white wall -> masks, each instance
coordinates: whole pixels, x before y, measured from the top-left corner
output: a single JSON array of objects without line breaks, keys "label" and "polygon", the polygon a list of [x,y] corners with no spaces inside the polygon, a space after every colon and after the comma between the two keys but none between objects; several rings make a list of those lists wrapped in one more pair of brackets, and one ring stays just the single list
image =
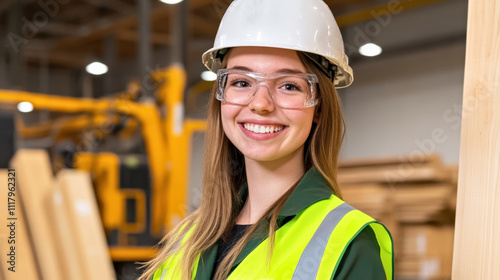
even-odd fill
[{"label": "white wall", "polygon": [[372,157],[382,157],[404,155],[421,152],[440,154],[446,163],[458,163],[459,154],[461,111],[465,55],[465,42],[394,56],[368,59],[353,65],[355,80],[353,86],[340,91],[344,105],[347,132],[341,156],[345,159]]}]

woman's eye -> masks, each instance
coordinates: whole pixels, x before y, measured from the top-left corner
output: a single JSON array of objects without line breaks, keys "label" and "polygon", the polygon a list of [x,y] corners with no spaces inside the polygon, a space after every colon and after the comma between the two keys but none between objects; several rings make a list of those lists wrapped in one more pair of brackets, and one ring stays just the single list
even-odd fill
[{"label": "woman's eye", "polygon": [[289,91],[298,91],[300,90],[296,85],[292,84],[286,84],[282,87],[286,90]]},{"label": "woman's eye", "polygon": [[248,87],[249,85],[249,83],[245,81],[235,81],[231,83],[232,86],[239,87]]}]

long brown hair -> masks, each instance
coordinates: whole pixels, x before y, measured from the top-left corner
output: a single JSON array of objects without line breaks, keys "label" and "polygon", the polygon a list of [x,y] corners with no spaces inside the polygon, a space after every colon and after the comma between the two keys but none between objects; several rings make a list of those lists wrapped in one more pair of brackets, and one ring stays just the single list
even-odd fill
[{"label": "long brown hair", "polygon": [[[243,204],[238,195],[239,190],[246,180],[245,168],[243,155],[226,137],[222,127],[221,116],[221,103],[215,97],[216,86],[214,85],[208,107],[208,115],[205,141],[205,154],[203,172],[203,188],[202,201],[200,207],[185,219],[161,240],[159,244],[161,248],[159,254],[153,259],[144,264],[145,270],[139,280],[149,280],[164,261],[177,252],[182,251],[179,261],[181,266],[175,268],[182,274],[182,280],[192,279],[192,269],[198,255],[213,245],[227,234],[234,226],[234,222]],[[319,79],[318,89],[320,101],[316,109],[316,117],[310,133],[304,145],[304,165],[306,170],[315,166],[322,174],[336,195],[340,197],[340,192],[337,183],[337,160],[344,136],[344,130],[345,126],[340,99],[331,80],[322,72],[303,53],[297,52],[307,72],[316,74]],[[293,190],[295,185],[279,198],[267,211],[248,231],[223,259],[216,272],[215,279],[225,279],[229,275],[232,265],[241,251],[252,235],[257,234],[267,234],[269,238],[268,262],[272,256],[274,241],[274,233],[277,228],[277,218],[280,210]],[[180,245],[180,241],[189,229],[193,229],[189,236]]]}]

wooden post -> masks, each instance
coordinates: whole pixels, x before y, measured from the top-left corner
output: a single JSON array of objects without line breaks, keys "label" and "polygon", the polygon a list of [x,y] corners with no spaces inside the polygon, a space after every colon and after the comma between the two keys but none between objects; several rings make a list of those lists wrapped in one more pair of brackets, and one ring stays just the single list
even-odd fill
[{"label": "wooden post", "polygon": [[[0,181],[4,186],[0,193],[1,208],[0,211],[0,221],[7,224],[2,224],[0,229],[0,279],[9,280],[24,279],[37,280],[41,279],[35,258],[35,253],[32,246],[33,245],[29,237],[25,213],[23,212],[19,198],[19,194],[16,171],[9,171],[5,169],[0,169]],[[9,195],[8,185],[7,181],[14,185],[13,195]],[[9,196],[12,204],[8,204],[14,209],[11,217],[7,206]],[[10,262],[11,249],[14,249],[15,256],[15,262]],[[6,225],[14,221],[15,227],[13,228],[14,232]],[[14,178],[14,180],[8,180],[8,178]],[[8,239],[11,235],[13,239]]]},{"label": "wooden post", "polygon": [[499,279],[500,269],[500,135],[500,2],[491,0],[469,0],[467,39],[461,141],[456,223],[452,279],[457,280],[468,280],[473,279],[490,280]]},{"label": "wooden post", "polygon": [[[71,236],[74,243],[76,251],[70,254],[79,260],[79,267],[83,274],[76,277],[71,277],[71,279],[92,279],[115,280],[116,276],[113,267],[112,261],[110,257],[108,247],[97,204],[90,177],[90,174],[82,171],[66,169],[60,171],[57,175],[57,184],[61,195],[62,203],[67,215],[69,226],[67,231],[72,232]],[[62,229],[61,224],[57,228]]]},{"label": "wooden post", "polygon": [[32,242],[37,264],[40,270],[41,279],[49,279],[57,280],[64,279],[56,261],[57,255],[56,247],[59,243],[53,237],[53,231],[49,223],[51,217],[48,215],[45,202],[45,198],[53,191],[54,180],[50,164],[49,156],[47,152],[43,150],[37,150],[19,149],[9,164],[16,170],[16,191],[18,192],[22,207],[24,213],[25,221],[29,228],[29,235]]}]

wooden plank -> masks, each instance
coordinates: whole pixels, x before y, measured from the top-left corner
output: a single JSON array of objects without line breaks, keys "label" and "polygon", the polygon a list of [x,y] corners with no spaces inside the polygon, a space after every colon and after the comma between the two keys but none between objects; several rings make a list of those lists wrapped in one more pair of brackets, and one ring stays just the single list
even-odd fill
[{"label": "wooden plank", "polygon": [[390,166],[350,168],[339,169],[338,174],[338,180],[339,184],[381,183],[392,185],[398,183],[404,182],[427,181],[443,181],[448,179],[448,172],[442,167],[430,165],[413,165],[411,166],[395,165]]},{"label": "wooden plank", "polygon": [[16,169],[17,182],[17,186],[23,205],[32,240],[37,262],[39,266],[42,279],[63,279],[58,264],[54,261],[57,257],[56,246],[59,246],[53,236],[53,232],[49,222],[50,218],[46,210],[45,200],[52,191],[54,184],[50,162],[48,154],[42,150],[28,150],[20,149],[14,156],[11,163],[12,167]]},{"label": "wooden plank", "polygon": [[[18,190],[14,190],[15,206],[15,212],[13,217],[16,218],[15,223],[15,244],[8,242],[10,234],[10,230],[4,230],[5,225],[3,223],[8,221],[7,203],[1,204],[3,209],[0,209],[0,221],[2,221],[2,230],[0,230],[0,279],[8,280],[27,279],[38,280],[40,278],[35,261],[34,254],[26,225],[25,217],[18,194]],[[0,192],[0,201],[4,202],[8,202],[8,192],[7,190],[8,174],[7,170],[3,169],[0,172],[0,184],[5,187]],[[10,246],[15,246],[15,271],[10,271],[7,269],[11,266],[7,261],[7,256],[10,252]]]},{"label": "wooden plank", "polygon": [[62,192],[57,180],[53,193],[46,199],[47,208],[52,218],[50,224],[54,231],[53,235],[58,240],[57,253],[58,258],[57,263],[65,280],[66,279],[82,280],[86,279],[81,265],[82,261],[79,257],[77,244],[78,240],[77,241],[71,227],[71,222],[66,207],[68,202],[64,200]]},{"label": "wooden plank", "polygon": [[453,280],[467,280],[472,279],[491,280],[498,279],[500,272],[500,176],[500,55],[500,2],[488,0],[469,0],[465,71],[461,137],[457,207],[453,270]]},{"label": "wooden plank", "polygon": [[345,201],[351,203],[371,204],[370,205],[376,204],[376,205],[385,203],[389,194],[388,188],[382,185],[372,184],[365,185],[346,185],[341,187],[342,194]]},{"label": "wooden plank", "polygon": [[83,171],[73,170],[61,170],[56,177],[58,181],[64,201],[65,208],[68,215],[79,257],[81,267],[84,274],[84,279],[101,279],[105,280],[112,279],[116,279],[106,240],[105,234],[99,214],[95,195],[92,186],[89,173]]},{"label": "wooden plank", "polygon": [[381,158],[377,157],[373,158],[361,158],[357,159],[341,160],[338,165],[339,168],[358,167],[369,167],[385,165],[384,166],[390,165],[411,164],[434,164],[438,165],[442,164],[440,156],[436,154],[431,154],[429,155],[416,156],[410,157],[412,156],[387,157]]},{"label": "wooden plank", "polygon": [[429,212],[418,211],[414,211],[412,212],[398,212],[397,215],[397,221],[401,223],[419,223],[438,222],[442,222],[443,218],[439,217],[439,212],[434,211],[429,213]]},{"label": "wooden plank", "polygon": [[438,185],[434,184],[426,184],[424,185],[413,185],[406,187],[402,187],[394,188],[394,201],[397,206],[403,207],[407,205],[413,205],[415,204],[420,205],[433,204],[441,202],[444,206],[449,204],[449,196],[453,194],[453,189],[451,185],[443,184]]},{"label": "wooden plank", "polygon": [[404,182],[427,181],[444,181],[449,179],[450,170],[444,166],[439,155],[431,154],[432,155],[412,156],[404,156],[384,158],[372,158],[343,161],[339,164],[338,177],[339,184],[383,183],[392,185]]}]

